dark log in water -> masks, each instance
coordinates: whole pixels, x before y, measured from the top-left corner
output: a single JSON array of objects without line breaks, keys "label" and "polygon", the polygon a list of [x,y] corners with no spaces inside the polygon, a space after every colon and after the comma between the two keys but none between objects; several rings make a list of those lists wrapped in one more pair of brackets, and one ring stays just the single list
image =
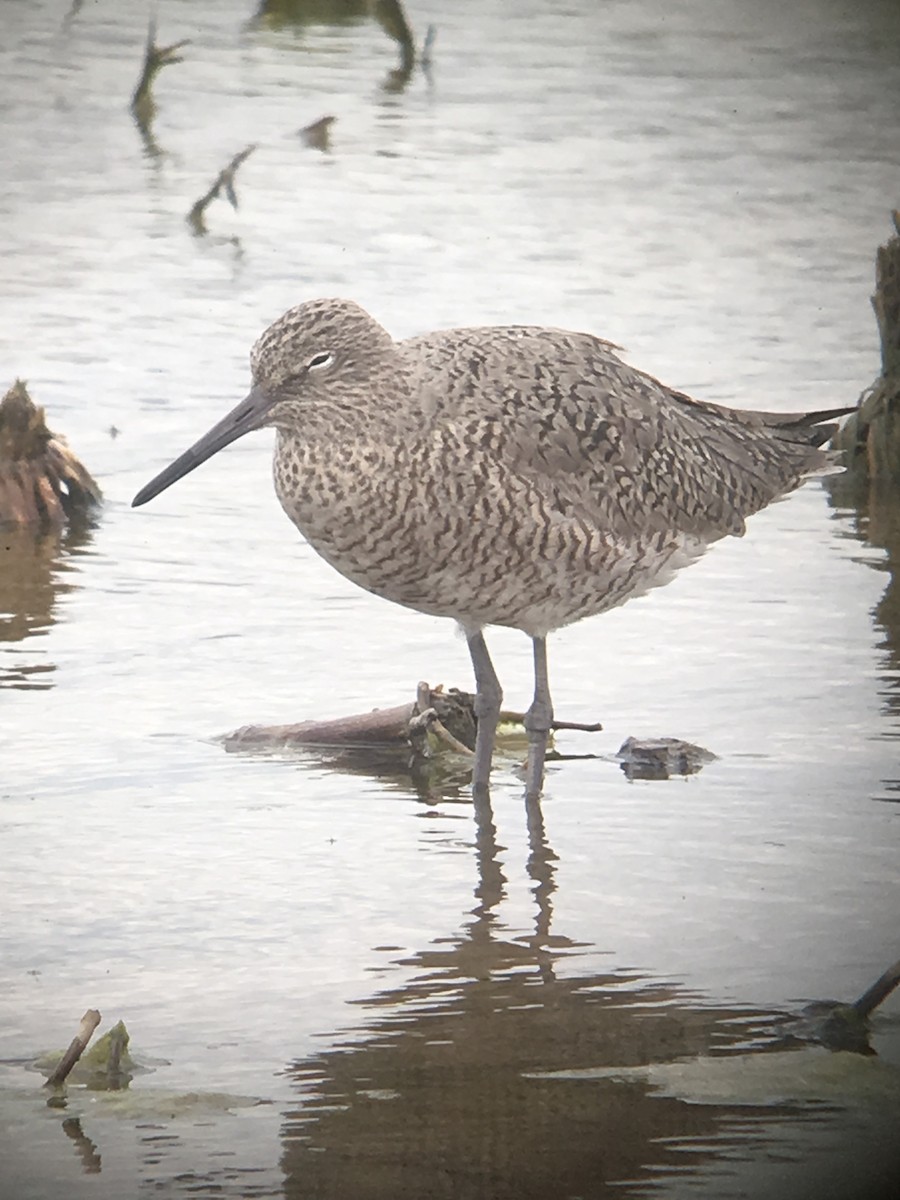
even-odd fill
[{"label": "dark log in water", "polygon": [[60,529],[66,524],[89,518],[100,504],[102,495],[99,487],[69,447],[64,438],[48,429],[43,408],[34,404],[23,381],[17,379],[0,403],[0,524],[39,529]]},{"label": "dark log in water", "polygon": [[894,222],[899,231],[878,248],[876,259],[876,286],[872,301],[879,329],[881,343],[882,373],[863,394],[857,412],[852,415],[833,443],[846,452],[848,469],[859,481],[900,480],[900,214],[894,211]]}]

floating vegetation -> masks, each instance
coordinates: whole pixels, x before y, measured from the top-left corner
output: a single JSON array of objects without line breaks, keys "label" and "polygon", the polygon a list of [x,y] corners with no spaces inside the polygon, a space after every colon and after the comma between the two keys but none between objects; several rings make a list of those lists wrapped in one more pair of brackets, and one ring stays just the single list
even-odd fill
[{"label": "floating vegetation", "polygon": [[43,408],[34,404],[23,381],[17,379],[0,403],[0,524],[40,529],[60,529],[66,524],[89,518],[101,503],[102,495],[99,486],[68,446],[64,438],[48,429]]},{"label": "floating vegetation", "polygon": [[205,211],[209,204],[223,192],[233,209],[237,209],[238,201],[235,189],[235,175],[238,168],[257,147],[254,142],[234,156],[226,167],[218,175],[209,190],[195,202],[187,215],[187,220],[196,234],[201,235],[206,234]]}]

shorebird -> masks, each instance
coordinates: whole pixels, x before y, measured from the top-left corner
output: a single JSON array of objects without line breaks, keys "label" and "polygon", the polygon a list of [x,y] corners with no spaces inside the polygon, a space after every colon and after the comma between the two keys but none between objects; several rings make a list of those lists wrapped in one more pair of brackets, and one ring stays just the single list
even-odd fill
[{"label": "shorebird", "polygon": [[421,612],[456,619],[466,637],[475,674],[477,728],[472,789],[486,795],[502,692],[483,637],[485,625],[502,625],[522,630],[533,642],[535,689],[525,720],[529,741],[526,795],[540,795],[552,712],[545,637],[562,626],[611,608],[664,583],[724,535],[743,535],[746,518],[831,464],[825,446],[847,408],[800,413],[737,410],[692,399],[623,362],[613,344],[589,334],[528,325],[450,329],[396,341],[361,307],[349,300],[318,299],[291,308],[262,334],[251,351],[252,386],[248,397],[138,493],[132,504],[144,504],[238,437],[264,426],[275,426],[274,481],[280,504],[311,546],[343,575],[369,592]]}]

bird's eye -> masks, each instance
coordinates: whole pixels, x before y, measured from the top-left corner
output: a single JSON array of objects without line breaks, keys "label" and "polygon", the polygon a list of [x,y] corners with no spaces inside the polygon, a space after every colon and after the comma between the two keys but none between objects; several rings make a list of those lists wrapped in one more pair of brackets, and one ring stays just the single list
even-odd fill
[{"label": "bird's eye", "polygon": [[333,354],[330,352],[321,352],[312,356],[308,361],[306,365],[308,370],[315,370],[325,368],[331,365],[333,361]]}]

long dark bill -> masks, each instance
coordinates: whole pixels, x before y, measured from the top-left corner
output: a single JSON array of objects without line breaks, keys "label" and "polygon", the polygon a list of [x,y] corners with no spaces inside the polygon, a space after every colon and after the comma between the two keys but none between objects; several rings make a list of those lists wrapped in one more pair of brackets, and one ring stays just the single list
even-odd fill
[{"label": "long dark bill", "polygon": [[190,472],[220,450],[245,434],[262,427],[273,401],[261,388],[253,388],[248,396],[192,446],[139,491],[132,501],[132,507],[143,505]]}]

